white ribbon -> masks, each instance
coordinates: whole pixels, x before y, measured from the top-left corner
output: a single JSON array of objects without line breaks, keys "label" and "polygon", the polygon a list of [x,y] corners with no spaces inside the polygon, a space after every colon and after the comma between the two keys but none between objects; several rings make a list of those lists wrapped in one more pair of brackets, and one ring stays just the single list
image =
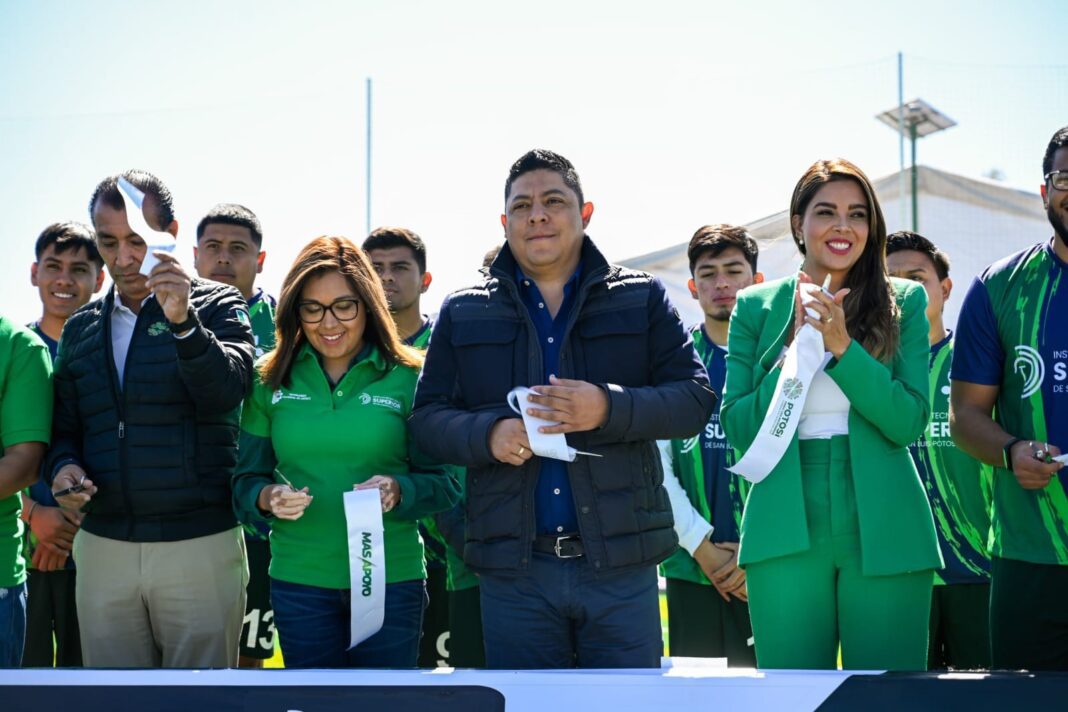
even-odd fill
[{"label": "white ribbon", "polygon": [[[806,323],[797,333],[786,354],[776,386],[772,404],[766,413],[756,437],[741,459],[728,470],[754,483],[762,481],[779,462],[783,456],[797,429],[812,380],[816,374],[827,362],[822,334],[810,325]],[[820,286],[812,284],[801,284],[803,304],[808,304],[814,299],[809,292],[819,290]],[[805,309],[809,315],[818,318],[820,314],[810,309]]]},{"label": "white ribbon", "polygon": [[567,445],[565,433],[543,433],[539,431],[539,427],[557,425],[558,422],[534,417],[526,412],[520,403],[529,403],[539,408],[538,404],[529,402],[529,395],[536,392],[527,387],[519,386],[508,393],[507,401],[512,410],[522,417],[532,452],[537,456],[573,462],[578,455],[601,457],[597,454],[579,451]]},{"label": "white ribbon", "polygon": [[385,582],[385,565],[384,540],[380,490],[376,489],[346,491],[343,496],[348,535],[350,578],[350,649],[373,635],[381,628],[384,618]]},{"label": "white ribbon", "polygon": [[143,275],[148,276],[151,270],[160,261],[153,255],[153,251],[162,251],[170,253],[174,253],[177,247],[177,239],[168,233],[156,231],[148,225],[143,213],[144,193],[125,178],[120,176],[117,182],[119,194],[123,201],[128,223],[133,233],[139,236],[146,242],[147,250],[139,271]]}]

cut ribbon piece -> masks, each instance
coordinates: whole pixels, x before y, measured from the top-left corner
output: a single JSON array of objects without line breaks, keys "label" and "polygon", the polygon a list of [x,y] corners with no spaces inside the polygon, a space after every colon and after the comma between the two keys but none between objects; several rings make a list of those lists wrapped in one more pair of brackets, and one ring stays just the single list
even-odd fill
[{"label": "cut ribbon piece", "polygon": [[149,226],[143,215],[144,193],[125,178],[120,176],[117,181],[118,191],[123,201],[127,218],[131,231],[142,238],[145,242],[147,247],[145,256],[139,270],[142,275],[148,276],[152,269],[160,261],[153,255],[153,251],[162,251],[170,253],[174,253],[177,247],[177,240],[169,233],[157,231]]},{"label": "cut ribbon piece", "polygon": [[350,649],[379,631],[384,621],[384,607],[386,580],[382,508],[380,492],[378,488],[345,492],[343,496],[348,535],[350,579]]},{"label": "cut ribbon piece", "polygon": [[512,410],[522,417],[532,452],[540,457],[544,457],[571,462],[579,455],[602,457],[595,453],[579,451],[569,446],[564,433],[549,434],[538,431],[539,427],[555,425],[559,422],[537,418],[527,413],[523,405],[528,404],[538,407],[537,403],[530,403],[528,397],[531,393],[538,394],[528,387],[518,386],[508,393],[507,401]]}]

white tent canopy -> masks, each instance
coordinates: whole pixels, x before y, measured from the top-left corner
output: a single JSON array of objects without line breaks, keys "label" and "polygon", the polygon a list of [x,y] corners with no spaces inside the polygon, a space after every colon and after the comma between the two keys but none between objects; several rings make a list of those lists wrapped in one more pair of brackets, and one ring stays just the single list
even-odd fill
[{"label": "white tent canopy", "polygon": [[[918,172],[919,233],[930,239],[949,256],[954,290],[945,308],[945,323],[950,328],[954,327],[962,300],[972,280],[991,262],[1051,236],[1051,229],[1038,194],[1014,188],[991,180],[969,178],[920,165]],[[690,276],[686,253],[687,241],[672,247],[621,261],[623,265],[650,272],[660,277],[687,325],[704,319],[696,302],[685,287]],[[745,225],[760,245],[759,268],[769,280],[785,276],[799,267],[801,258],[790,233],[787,211],[783,210]],[[875,181],[874,186],[890,231],[912,228],[910,224],[902,225],[900,218],[900,174],[896,173]],[[907,186],[903,197],[908,208],[912,202]],[[709,216],[709,223],[720,222],[713,216]]]}]

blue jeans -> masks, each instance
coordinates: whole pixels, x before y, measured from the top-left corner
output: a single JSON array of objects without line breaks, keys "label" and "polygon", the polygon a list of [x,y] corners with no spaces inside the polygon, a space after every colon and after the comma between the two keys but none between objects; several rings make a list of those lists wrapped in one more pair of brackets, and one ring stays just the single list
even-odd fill
[{"label": "blue jeans", "polygon": [[17,668],[21,666],[26,632],[27,612],[27,585],[23,583],[12,587],[0,588],[0,668]]},{"label": "blue jeans", "polygon": [[480,577],[481,605],[487,667],[494,669],[599,668],[659,668],[663,647],[656,570],[654,566],[634,571],[603,574],[596,578],[586,558],[560,559],[551,554],[534,552],[528,572],[512,576],[482,573]]},{"label": "blue jeans", "polygon": [[427,600],[424,580],[417,580],[386,585],[383,625],[380,630],[351,650],[347,650],[350,640],[350,590],[322,588],[277,580],[271,578],[271,599],[276,627],[286,668],[416,668],[423,613]]}]

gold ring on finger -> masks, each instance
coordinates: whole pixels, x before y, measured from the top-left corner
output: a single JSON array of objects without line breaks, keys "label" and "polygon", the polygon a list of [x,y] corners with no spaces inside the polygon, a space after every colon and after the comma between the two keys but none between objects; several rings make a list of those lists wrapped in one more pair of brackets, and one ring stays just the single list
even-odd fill
[{"label": "gold ring on finger", "polygon": [[526,450],[525,446],[521,445],[517,453],[518,456],[522,456]]}]

